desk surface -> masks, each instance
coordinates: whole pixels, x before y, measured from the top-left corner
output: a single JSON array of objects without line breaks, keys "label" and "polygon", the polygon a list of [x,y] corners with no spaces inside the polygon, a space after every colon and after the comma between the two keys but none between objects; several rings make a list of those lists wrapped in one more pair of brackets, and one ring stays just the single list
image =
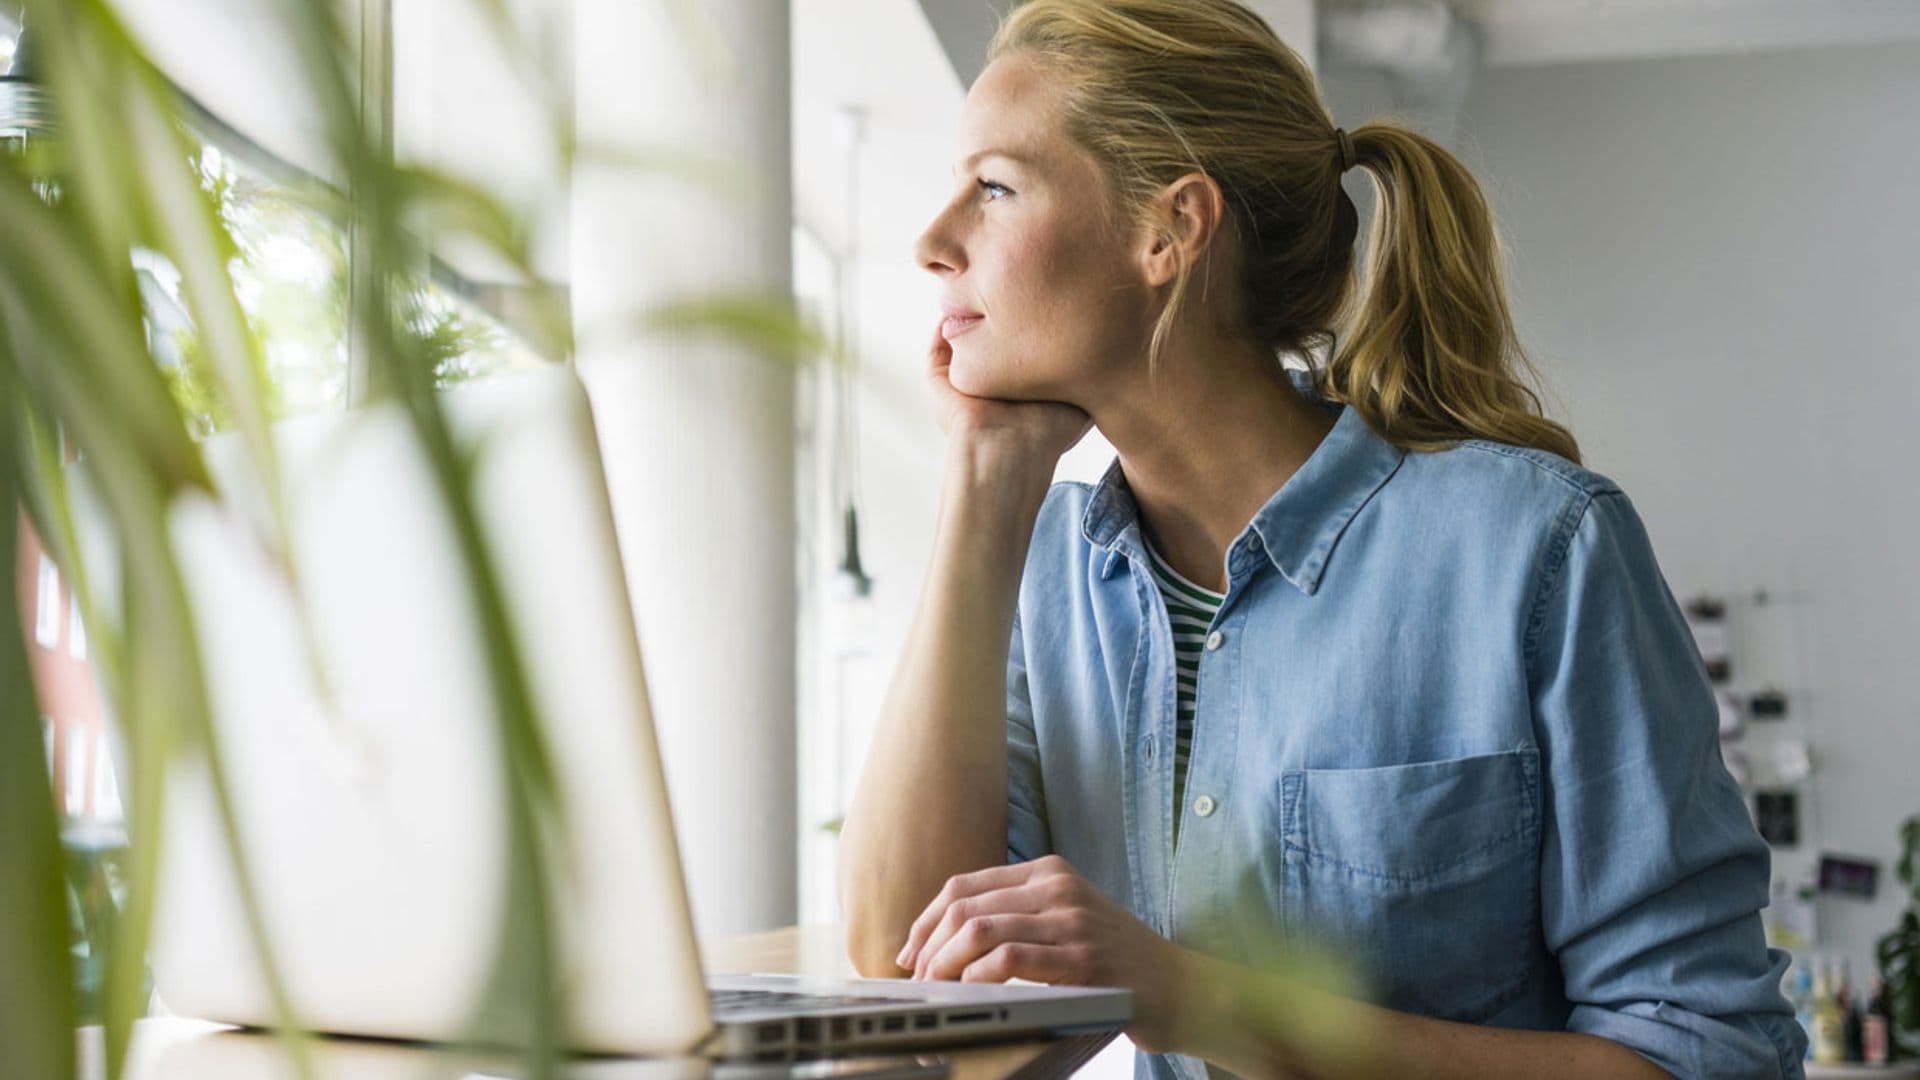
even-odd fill
[{"label": "desk surface", "polygon": [[[295,1076],[273,1036],[235,1030],[184,1018],[152,1018],[138,1022],[126,1076],[128,1080],[246,1080]],[[417,1080],[422,1077],[485,1078],[514,1076],[511,1063],[471,1058],[454,1059],[430,1048],[364,1040],[326,1039],[315,1042],[318,1080]],[[713,941],[703,944],[705,965],[715,973],[767,972],[836,976],[853,975],[837,927],[803,927]],[[1115,1037],[1109,1034],[925,1052],[917,1058],[947,1063],[953,1080],[985,1080],[1018,1075],[1022,1080],[1068,1076]],[[595,1061],[569,1073],[595,1080],[681,1080],[708,1075],[705,1063],[694,1061]],[[98,1028],[82,1031],[82,1078],[104,1077]]]}]

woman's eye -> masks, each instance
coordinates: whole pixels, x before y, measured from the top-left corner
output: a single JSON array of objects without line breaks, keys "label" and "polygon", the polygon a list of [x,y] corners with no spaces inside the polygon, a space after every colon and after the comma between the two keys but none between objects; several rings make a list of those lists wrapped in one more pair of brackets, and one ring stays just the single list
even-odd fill
[{"label": "woman's eye", "polygon": [[[984,190],[990,192],[997,192],[1007,195],[1013,194],[1011,190],[1003,185],[989,180],[982,179],[977,181],[979,187]],[[989,201],[994,201],[990,197]]]}]

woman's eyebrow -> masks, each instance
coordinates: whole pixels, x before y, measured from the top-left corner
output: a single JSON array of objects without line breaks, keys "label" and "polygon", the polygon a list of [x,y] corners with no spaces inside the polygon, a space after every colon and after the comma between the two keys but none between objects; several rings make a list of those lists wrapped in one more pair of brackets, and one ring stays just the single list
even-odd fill
[{"label": "woman's eyebrow", "polygon": [[968,156],[961,164],[954,169],[954,177],[958,177],[962,171],[972,168],[979,160],[988,157],[998,157],[1021,165],[1030,166],[1036,165],[1033,160],[1015,150],[985,149]]}]

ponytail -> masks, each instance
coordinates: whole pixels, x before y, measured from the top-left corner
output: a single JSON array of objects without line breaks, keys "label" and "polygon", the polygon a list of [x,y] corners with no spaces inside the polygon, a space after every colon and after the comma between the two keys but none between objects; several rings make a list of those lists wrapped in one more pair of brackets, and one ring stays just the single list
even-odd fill
[{"label": "ponytail", "polygon": [[1408,449],[1431,450],[1461,438],[1478,438],[1546,450],[1579,463],[1579,449],[1569,429],[1543,416],[1538,396],[1515,373],[1539,376],[1518,341],[1505,293],[1497,231],[1479,185],[1458,159],[1424,136],[1396,124],[1376,122],[1360,126],[1349,136],[1354,162],[1371,176],[1377,197],[1359,289],[1336,321],[1335,348],[1326,367],[1314,373],[1321,395],[1357,409],[1383,437]]}]

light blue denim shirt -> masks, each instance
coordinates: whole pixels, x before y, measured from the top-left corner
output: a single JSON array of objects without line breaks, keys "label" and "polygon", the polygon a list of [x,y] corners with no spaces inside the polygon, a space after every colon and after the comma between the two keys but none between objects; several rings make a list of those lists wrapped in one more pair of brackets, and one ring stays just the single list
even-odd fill
[{"label": "light blue denim shirt", "polygon": [[[1243,960],[1256,941],[1335,941],[1381,1005],[1429,1016],[1506,1027],[1587,1032],[1617,1040],[1678,1076],[1800,1076],[1805,1040],[1778,985],[1789,958],[1765,944],[1759,912],[1768,900],[1769,855],[1718,752],[1716,706],[1703,664],[1630,500],[1612,481],[1548,452],[1467,440],[1438,453],[1406,452],[1382,440],[1355,411],[1314,398],[1305,372],[1292,372],[1297,390],[1339,416],[1329,435],[1227,550],[1228,591],[1203,653],[1186,804],[1174,807],[1175,671],[1169,620],[1149,570],[1135,505],[1116,463],[1099,484],[1056,483],[1043,503],[1021,585],[1009,662],[1009,860],[1059,854],[1153,929],[1176,942]],[[1198,1079],[1207,1069],[1191,1057],[1141,1055],[1142,1074]]]}]

